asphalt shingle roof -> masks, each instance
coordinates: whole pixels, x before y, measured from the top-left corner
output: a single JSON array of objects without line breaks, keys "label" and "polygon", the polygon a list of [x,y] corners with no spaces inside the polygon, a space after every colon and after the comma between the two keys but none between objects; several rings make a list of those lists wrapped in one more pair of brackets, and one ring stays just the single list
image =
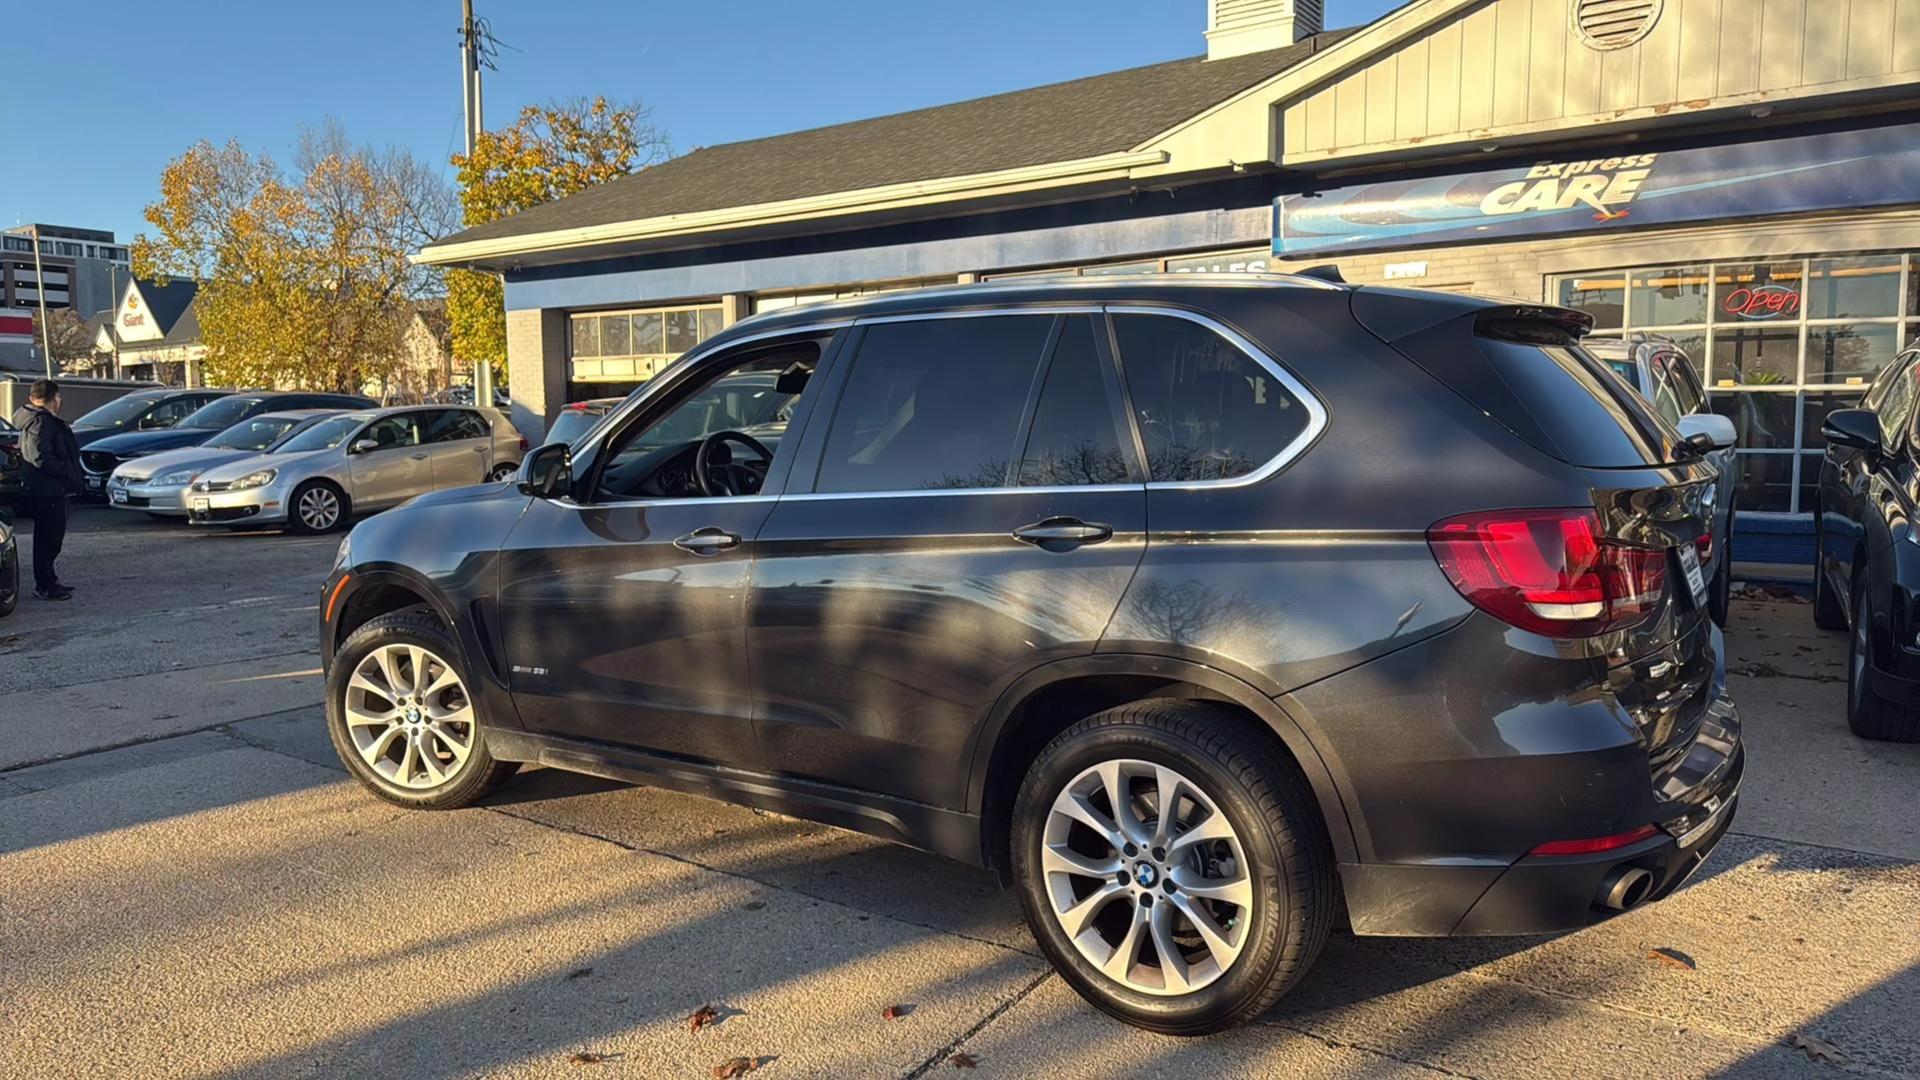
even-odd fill
[{"label": "asphalt shingle roof", "polygon": [[448,236],[444,245],[781,201],[860,189],[1068,161],[1128,150],[1239,92],[1289,68],[1358,30],[1350,28],[1320,33],[1288,47],[1214,61],[1194,57],[904,113],[700,149],[555,202]]}]

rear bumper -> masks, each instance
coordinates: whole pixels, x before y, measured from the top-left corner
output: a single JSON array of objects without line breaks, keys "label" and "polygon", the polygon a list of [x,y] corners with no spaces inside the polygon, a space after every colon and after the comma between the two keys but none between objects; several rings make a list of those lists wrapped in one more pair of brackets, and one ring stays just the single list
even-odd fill
[{"label": "rear bumper", "polygon": [[1619,913],[1603,904],[1603,894],[1616,874],[1629,870],[1645,871],[1649,879],[1634,906],[1662,899],[1680,887],[1711,854],[1733,823],[1745,758],[1737,712],[1728,698],[1718,698],[1685,760],[1658,794],[1657,835],[1629,846],[1597,854],[1547,857],[1526,855],[1514,860],[1465,858],[1417,864],[1343,864],[1340,869],[1355,934],[1389,936],[1516,935],[1570,932]]}]

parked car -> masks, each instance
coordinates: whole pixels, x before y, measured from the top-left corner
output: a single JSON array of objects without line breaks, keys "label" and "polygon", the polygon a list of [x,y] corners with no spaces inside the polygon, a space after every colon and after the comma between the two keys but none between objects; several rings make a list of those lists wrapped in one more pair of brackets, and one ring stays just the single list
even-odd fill
[{"label": "parked car", "polygon": [[[1192,1035],[1256,1018],[1304,974],[1336,921],[1361,934],[1424,935],[1558,932],[1669,894],[1697,868],[1730,825],[1745,752],[1694,542],[1708,527],[1712,464],[1578,344],[1589,318],[1563,309],[1432,292],[1352,287],[1306,276],[1175,276],[958,286],[796,308],[739,322],[680,358],[581,441],[536,449],[515,484],[438,492],[354,528],[319,599],[329,733],[347,769],[381,799],[423,809],[471,804],[528,761],[664,786],[829,822],[995,868],[1017,889],[1036,940],[1069,983],[1100,1009],[1154,1030]],[[771,375],[789,420],[766,438],[684,419],[720,379]]]},{"label": "parked car", "polygon": [[8,615],[16,608],[19,599],[21,573],[20,556],[16,535],[11,524],[0,520],[0,616]]},{"label": "parked car", "polygon": [[82,415],[72,425],[76,440],[82,448],[102,439],[126,433],[164,430],[176,427],[187,417],[209,403],[231,394],[230,390],[207,388],[170,388],[162,387],[128,393]]},{"label": "parked car", "polygon": [[1920,594],[1920,501],[1913,486],[1920,459],[1920,350],[1909,349],[1881,371],[1858,407],[1831,411],[1820,428],[1826,443],[1817,492],[1813,619],[1820,628],[1849,630],[1847,720],[1853,733],[1867,739],[1920,742],[1920,609],[1914,605]]},{"label": "parked car", "polygon": [[188,514],[186,492],[193,480],[213,467],[271,451],[273,447],[324,419],[339,414],[340,410],[296,410],[263,414],[239,422],[200,445],[159,452],[122,463],[110,475],[107,487],[108,503],[114,509],[142,512],[157,518],[184,517]]},{"label": "parked car", "polygon": [[1711,617],[1724,628],[1729,616],[1732,572],[1732,545],[1738,472],[1735,459],[1736,429],[1732,420],[1709,409],[1707,398],[1690,359],[1672,340],[1654,335],[1638,334],[1629,340],[1588,339],[1587,349],[1654,405],[1655,411],[1684,436],[1705,436],[1713,448],[1705,456],[1719,472],[1719,480],[1710,493],[1712,499],[1711,528],[1699,541],[1700,560],[1709,584]]},{"label": "parked car", "polygon": [[104,497],[107,479],[121,463],[166,450],[200,445],[244,419],[267,412],[310,409],[359,409],[373,407],[373,400],[362,396],[329,393],[248,391],[230,393],[195,410],[166,429],[129,432],[100,439],[82,449],[81,461],[89,494]]},{"label": "parked car", "polygon": [[25,485],[20,471],[19,432],[6,418],[0,417],[0,509],[13,507]]},{"label": "parked car", "polygon": [[591,429],[625,399],[617,397],[592,399],[569,403],[561,408],[547,431],[545,441],[549,443],[571,443]]},{"label": "parked car", "polygon": [[384,509],[428,492],[503,479],[516,472],[527,442],[499,414],[477,408],[433,405],[352,412],[328,418],[274,446],[270,452],[211,468],[196,479],[187,493],[190,522],[206,525],[285,523],[295,532],[327,532],[348,522],[354,514]]}]

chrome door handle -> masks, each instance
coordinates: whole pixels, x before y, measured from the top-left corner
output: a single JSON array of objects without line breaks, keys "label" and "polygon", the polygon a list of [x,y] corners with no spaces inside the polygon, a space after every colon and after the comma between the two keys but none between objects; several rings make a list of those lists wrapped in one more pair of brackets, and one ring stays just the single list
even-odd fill
[{"label": "chrome door handle", "polygon": [[680,537],[674,541],[674,546],[698,555],[711,555],[740,544],[741,537],[715,527],[706,527]]},{"label": "chrome door handle", "polygon": [[1055,517],[1015,529],[1012,534],[1015,538],[1035,544],[1056,543],[1074,543],[1081,544],[1102,542],[1112,537],[1113,529],[1109,526],[1097,523],[1088,523],[1072,517]]},{"label": "chrome door handle", "polygon": [[480,454],[484,454],[487,452],[487,448],[483,446],[479,447],[475,447],[471,448],[473,453]]}]

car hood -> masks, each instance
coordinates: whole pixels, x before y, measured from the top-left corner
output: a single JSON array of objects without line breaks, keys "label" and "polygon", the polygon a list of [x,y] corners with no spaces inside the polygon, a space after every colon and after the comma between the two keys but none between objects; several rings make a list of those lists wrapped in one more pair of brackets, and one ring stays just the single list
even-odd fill
[{"label": "car hood", "polygon": [[170,428],[150,431],[129,432],[98,439],[82,444],[88,449],[100,452],[108,452],[120,457],[136,454],[142,455],[181,447],[198,445],[218,434],[221,429],[203,428]]},{"label": "car hood", "polygon": [[170,472],[188,469],[200,472],[243,458],[256,456],[258,452],[249,450],[190,446],[143,456],[116,469],[115,474],[135,482],[146,480]]},{"label": "car hood", "polygon": [[440,507],[477,502],[508,496],[523,499],[527,497],[517,491],[514,480],[476,484],[427,492],[408,500],[404,505],[408,508]]},{"label": "car hood", "polygon": [[282,470],[309,464],[319,467],[322,463],[321,459],[333,452],[328,450],[317,450],[305,452],[286,454],[251,454],[219,466],[202,473],[198,481],[231,481],[264,469]]}]

